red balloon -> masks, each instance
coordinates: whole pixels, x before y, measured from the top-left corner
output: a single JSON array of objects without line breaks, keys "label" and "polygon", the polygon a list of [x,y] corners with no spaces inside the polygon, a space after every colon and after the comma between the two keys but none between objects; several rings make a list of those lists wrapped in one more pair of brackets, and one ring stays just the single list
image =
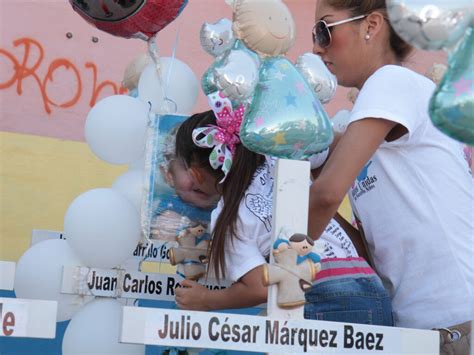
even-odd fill
[{"label": "red balloon", "polygon": [[80,14],[84,19],[101,30],[117,36],[128,38],[139,38],[147,40],[166,26],[176,18],[187,4],[188,0],[69,0],[74,10]]}]

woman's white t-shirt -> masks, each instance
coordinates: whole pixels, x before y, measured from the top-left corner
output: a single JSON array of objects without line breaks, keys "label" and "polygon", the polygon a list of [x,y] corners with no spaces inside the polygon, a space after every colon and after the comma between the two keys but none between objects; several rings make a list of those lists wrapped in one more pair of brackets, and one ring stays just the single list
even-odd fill
[{"label": "woman's white t-shirt", "polygon": [[[240,239],[234,238],[232,244],[228,239],[225,246],[226,278],[232,281],[236,281],[256,267],[266,263],[266,257],[270,254],[272,222],[272,201],[276,158],[266,157],[265,162],[257,169],[251,182],[240,204],[238,214],[239,218],[236,225],[236,233]],[[315,244],[314,249],[322,258],[337,257],[357,257],[357,253],[350,239],[344,231],[335,220],[331,220],[322,236]],[[214,227],[217,219],[223,208],[223,200],[221,199],[211,215],[211,231]]]},{"label": "woman's white t-shirt", "polygon": [[428,114],[428,106],[435,87],[430,80],[406,68],[390,65],[378,70],[367,80],[360,92],[351,114],[350,122],[368,118],[380,118],[399,123],[409,132],[395,141],[383,143],[364,167],[349,191],[350,198],[354,213],[361,222],[376,269],[391,297],[396,326],[423,328],[446,327],[474,319],[474,190],[473,181],[460,144],[438,131],[432,124]]}]

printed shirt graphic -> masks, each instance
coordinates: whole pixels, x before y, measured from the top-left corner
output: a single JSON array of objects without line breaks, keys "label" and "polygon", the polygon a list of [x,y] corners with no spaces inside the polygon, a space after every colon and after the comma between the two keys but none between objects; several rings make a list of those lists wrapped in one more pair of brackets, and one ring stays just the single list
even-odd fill
[{"label": "printed shirt graphic", "polygon": [[315,243],[315,245],[312,250],[316,252],[324,259],[331,258],[343,258],[358,257],[358,254],[352,242],[347,234],[335,219],[331,219],[324,232],[319,239]]},{"label": "printed shirt graphic", "polygon": [[373,162],[371,159],[363,168],[357,177],[351,189],[351,195],[355,202],[356,200],[372,190],[376,187],[377,180],[377,176],[373,174],[369,174],[369,169]]}]

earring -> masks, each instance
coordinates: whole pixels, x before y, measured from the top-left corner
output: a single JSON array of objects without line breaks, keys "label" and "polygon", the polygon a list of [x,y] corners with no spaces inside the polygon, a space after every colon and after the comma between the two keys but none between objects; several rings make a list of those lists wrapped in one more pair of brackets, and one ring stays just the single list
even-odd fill
[{"label": "earring", "polygon": [[370,35],[367,33],[365,36],[365,40],[368,41],[370,39]]}]

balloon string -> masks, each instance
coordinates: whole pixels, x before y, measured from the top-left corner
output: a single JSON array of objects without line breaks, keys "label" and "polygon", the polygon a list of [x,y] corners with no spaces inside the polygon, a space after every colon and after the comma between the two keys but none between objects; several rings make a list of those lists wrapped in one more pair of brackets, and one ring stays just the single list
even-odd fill
[{"label": "balloon string", "polygon": [[179,45],[180,32],[181,26],[181,22],[177,31],[175,41],[173,46],[171,60],[169,69],[164,83],[162,83],[162,68],[158,48],[156,42],[157,33],[150,37],[148,41],[148,50],[149,54],[152,59],[156,69],[160,83],[160,87],[162,92],[163,102],[161,103],[160,112],[167,113],[177,113],[177,103],[168,97],[168,91],[170,83],[173,67],[176,57],[176,52]]},{"label": "balloon string", "polygon": [[181,22],[179,22],[179,26],[176,35],[175,41],[173,46],[170,65],[165,82],[164,89],[165,93],[164,97],[167,102],[171,104],[173,109],[167,112],[176,113],[178,108],[176,102],[169,98],[167,95],[170,83],[171,77],[172,72],[176,57],[176,52],[179,45],[180,34],[181,26]]},{"label": "balloon string", "polygon": [[[164,86],[162,84],[162,67],[158,47],[156,43],[157,33],[150,37],[147,42],[148,46],[148,52],[155,66],[156,71],[159,84],[162,95],[165,99],[165,94],[166,94]],[[159,107],[159,112],[167,113],[166,106],[163,101],[160,108]]]},{"label": "balloon string", "polygon": [[[140,212],[141,230],[142,230],[141,239],[137,246],[138,247],[142,247],[146,245],[145,254],[146,256],[151,246],[151,241],[150,237],[151,233],[151,222],[153,214],[153,208],[154,184],[150,183],[150,179],[146,179],[146,184],[145,182],[143,193],[145,197],[142,201]],[[159,133],[159,129],[158,124],[159,120],[159,116],[152,111],[152,106],[151,102],[148,102],[149,106],[148,118],[148,126],[146,131],[145,164],[144,171],[148,174],[152,174],[156,165],[156,153],[154,148],[157,144],[157,137]],[[140,260],[138,270],[141,270],[141,267],[144,260]]]}]

